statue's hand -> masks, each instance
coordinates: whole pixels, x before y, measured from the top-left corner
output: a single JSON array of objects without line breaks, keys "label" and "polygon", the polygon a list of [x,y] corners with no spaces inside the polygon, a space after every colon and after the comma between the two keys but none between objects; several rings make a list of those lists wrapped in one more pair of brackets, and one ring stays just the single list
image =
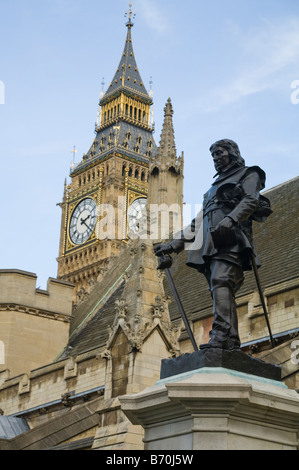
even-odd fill
[{"label": "statue's hand", "polygon": [[229,229],[229,230],[233,228],[234,226],[234,222],[230,217],[226,217],[220,222],[219,222],[215,228],[216,231],[220,231]]},{"label": "statue's hand", "polygon": [[236,244],[237,240],[234,228],[235,223],[231,218],[225,217],[222,221],[218,223],[214,230],[211,228],[211,233],[215,248],[219,249],[228,248]]},{"label": "statue's hand", "polygon": [[162,254],[168,254],[173,253],[174,250],[170,244],[160,244],[154,247],[154,251],[156,256],[162,256]]}]

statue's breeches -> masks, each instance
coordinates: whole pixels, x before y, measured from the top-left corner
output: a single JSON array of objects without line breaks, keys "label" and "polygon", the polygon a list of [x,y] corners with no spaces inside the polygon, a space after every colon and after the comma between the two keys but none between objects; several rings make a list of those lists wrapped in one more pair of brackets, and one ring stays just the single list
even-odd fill
[{"label": "statue's breeches", "polygon": [[240,343],[238,332],[238,322],[236,306],[234,296],[235,292],[239,289],[243,282],[244,276],[241,266],[224,260],[216,259],[212,259],[208,266],[208,272],[206,276],[209,284],[213,299],[213,310],[214,318],[212,331],[210,333],[211,341],[222,344],[227,343],[227,347],[234,348],[239,347]]},{"label": "statue's breeches", "polygon": [[236,263],[230,262],[226,260],[216,258],[211,258],[210,262],[207,263],[206,277],[209,284],[209,287],[212,293],[215,288],[222,287],[229,287],[234,294],[241,286],[244,280],[243,270],[240,264],[238,264],[238,259],[236,255]]}]

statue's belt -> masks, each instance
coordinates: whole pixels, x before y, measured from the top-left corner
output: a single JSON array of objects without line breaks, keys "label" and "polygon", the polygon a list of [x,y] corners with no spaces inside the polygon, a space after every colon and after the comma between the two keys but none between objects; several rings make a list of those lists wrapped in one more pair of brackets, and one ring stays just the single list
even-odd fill
[{"label": "statue's belt", "polygon": [[[225,204],[216,200],[214,200],[210,202],[204,207],[203,214],[204,217],[210,213],[211,212],[217,210],[223,210],[225,207]],[[227,208],[229,208],[227,204],[226,207]],[[230,210],[232,209],[230,206]]]}]

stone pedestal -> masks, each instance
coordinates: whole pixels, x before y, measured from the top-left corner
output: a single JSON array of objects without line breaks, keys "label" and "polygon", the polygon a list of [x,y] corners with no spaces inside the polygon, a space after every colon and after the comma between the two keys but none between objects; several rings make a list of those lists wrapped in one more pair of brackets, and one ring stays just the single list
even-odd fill
[{"label": "stone pedestal", "polygon": [[299,396],[296,391],[288,389],[286,385],[279,381],[221,367],[202,367],[198,369],[160,379],[155,385],[135,395],[128,395],[120,398],[122,410],[133,424],[141,425],[145,432],[144,442],[145,450],[248,450],[298,450],[299,414]]},{"label": "stone pedestal", "polygon": [[212,348],[208,348],[191,353],[187,353],[175,358],[162,360],[160,377],[161,379],[198,369],[205,367],[219,367],[257,376],[279,381],[281,380],[281,366],[271,364],[249,355],[240,350],[227,350]]}]

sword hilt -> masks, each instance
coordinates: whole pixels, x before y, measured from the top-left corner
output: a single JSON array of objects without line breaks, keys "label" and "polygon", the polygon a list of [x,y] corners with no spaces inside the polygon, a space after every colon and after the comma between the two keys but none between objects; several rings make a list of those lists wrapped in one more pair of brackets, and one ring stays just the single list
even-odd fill
[{"label": "sword hilt", "polygon": [[159,258],[159,264],[157,268],[157,269],[161,270],[168,269],[172,266],[172,261],[173,263],[172,257],[168,254],[162,253],[162,254]]}]

